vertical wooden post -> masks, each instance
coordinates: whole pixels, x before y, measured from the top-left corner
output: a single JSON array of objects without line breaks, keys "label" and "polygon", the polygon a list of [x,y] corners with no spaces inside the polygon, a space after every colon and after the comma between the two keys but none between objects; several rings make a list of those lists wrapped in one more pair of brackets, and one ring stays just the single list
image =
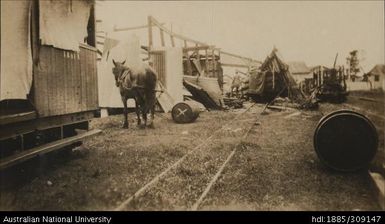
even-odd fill
[{"label": "vertical wooden post", "polygon": [[148,59],[150,64],[151,58],[151,52],[153,44],[152,26],[152,17],[150,16],[148,16]]},{"label": "vertical wooden post", "polygon": [[163,48],[165,45],[164,34],[162,29],[160,27],[159,29],[160,31],[161,45]]},{"label": "vertical wooden post", "polygon": [[208,50],[206,47],[205,52],[205,70],[206,68],[205,74],[208,75],[209,75],[209,65],[208,54]]},{"label": "vertical wooden post", "polygon": [[172,35],[170,35],[170,39],[171,41],[172,47],[176,47],[175,46],[174,36]]},{"label": "vertical wooden post", "polygon": [[196,45],[195,54],[196,52],[198,62],[200,63],[200,58],[198,46],[199,48],[199,46],[197,43]]},{"label": "vertical wooden post", "polygon": [[274,91],[275,87],[275,73],[273,70],[272,75],[273,77],[272,78],[273,82],[272,85],[273,83],[272,87]]},{"label": "vertical wooden post", "polygon": [[215,69],[216,65],[215,56],[215,52],[214,47],[211,52],[212,56],[212,77],[216,77],[216,71]]},{"label": "vertical wooden post", "polygon": [[188,52],[189,51],[184,51],[184,52],[186,59],[187,67],[188,75],[191,76],[192,76],[192,67]]}]

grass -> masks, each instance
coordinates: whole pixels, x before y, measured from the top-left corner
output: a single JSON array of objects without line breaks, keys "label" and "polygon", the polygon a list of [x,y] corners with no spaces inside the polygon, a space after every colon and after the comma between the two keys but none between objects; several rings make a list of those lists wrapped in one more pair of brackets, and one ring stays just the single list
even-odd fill
[{"label": "grass", "polygon": [[[68,159],[61,163],[55,163],[39,175],[30,177],[30,182],[14,187],[1,190],[0,210],[109,210],[113,209],[169,166],[225,125],[230,126],[220,131],[207,145],[196,151],[158,183],[126,207],[127,210],[186,210],[192,206],[234,147],[240,143],[234,156],[199,208],[205,210],[374,210],[379,209],[372,197],[365,171],[347,174],[335,172],[324,167],[319,161],[313,149],[312,140],[316,125],[323,114],[318,111],[302,111],[299,115],[286,117],[294,111],[277,112],[268,110],[267,115],[259,116],[264,105],[255,107],[235,123],[230,124],[231,119],[241,112],[239,110],[203,112],[194,124],[175,124],[168,113],[155,118],[155,129],[140,129],[136,127],[134,114],[129,115],[130,126],[128,130],[121,129],[122,115],[96,119],[91,122],[91,128],[99,128],[103,130],[102,134],[86,140],[80,153],[71,153]],[[242,140],[241,136],[256,118],[260,124],[254,126],[247,138]],[[321,106],[321,111],[325,113],[338,109],[342,106],[325,104]],[[383,152],[383,144],[379,147]]]}]

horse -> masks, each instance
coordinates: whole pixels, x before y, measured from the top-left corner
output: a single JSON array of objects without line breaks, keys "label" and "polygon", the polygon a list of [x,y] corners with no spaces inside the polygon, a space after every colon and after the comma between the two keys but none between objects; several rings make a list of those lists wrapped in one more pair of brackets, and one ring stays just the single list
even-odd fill
[{"label": "horse", "polygon": [[[123,128],[128,129],[127,108],[127,101],[129,98],[133,98],[135,102],[135,109],[137,116],[137,125],[141,128],[145,128],[147,125],[147,113],[150,112],[151,116],[150,122],[148,126],[154,128],[153,122],[154,118],[155,107],[156,99],[156,90],[155,90],[158,78],[157,73],[148,65],[144,66],[144,71],[135,71],[124,65],[125,61],[121,62],[117,62],[113,60],[114,68],[113,66],[112,72],[115,78],[115,84],[119,89],[121,97],[124,107],[124,115]],[[141,114],[144,121],[144,125],[141,125],[141,121],[140,114]]]}]

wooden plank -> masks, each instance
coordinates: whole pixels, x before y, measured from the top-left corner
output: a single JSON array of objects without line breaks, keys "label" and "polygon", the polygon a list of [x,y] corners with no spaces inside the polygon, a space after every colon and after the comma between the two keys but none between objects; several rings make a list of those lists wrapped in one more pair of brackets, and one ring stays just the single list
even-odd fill
[{"label": "wooden plank", "polygon": [[196,49],[200,46],[196,45],[195,54],[197,55],[197,59],[200,65],[200,56],[199,49]]},{"label": "wooden plank", "polygon": [[97,134],[101,132],[101,130],[97,129],[95,130],[87,131],[87,132],[63,139],[50,143],[34,148],[24,151],[13,156],[8,157],[2,160],[0,160],[0,170],[4,169],[11,166],[15,165],[32,158],[38,155],[42,155],[47,153],[64,147],[79,141],[87,137],[90,137]]},{"label": "wooden plank", "polygon": [[71,52],[71,59],[69,65],[69,73],[70,71],[69,77],[69,84],[68,88],[69,88],[72,90],[70,94],[70,104],[68,108],[68,113],[73,113],[77,111],[76,106],[77,103],[76,98],[76,76],[77,76],[75,67],[76,63],[76,52]]},{"label": "wooden plank", "polygon": [[152,49],[153,45],[153,40],[152,27],[152,23],[153,25],[152,20],[153,20],[151,16],[148,16],[148,45],[149,51]]},{"label": "wooden plank", "polygon": [[90,98],[90,87],[89,89],[90,81],[90,64],[88,50],[86,50],[84,51],[85,63],[85,67],[84,65],[85,71],[85,81],[86,79],[85,86],[85,108],[83,108],[83,111],[86,111],[88,109],[90,102],[89,104]]},{"label": "wooden plank", "polygon": [[86,68],[85,70],[86,64],[85,53],[85,49],[81,49],[80,54],[80,84],[81,82],[80,89],[80,111],[84,111],[86,107],[86,86]]},{"label": "wooden plank", "polygon": [[[136,26],[130,27],[120,28],[116,28],[114,25],[114,32],[125,31],[135,30],[139,29],[148,28],[149,25],[147,23],[146,25]],[[155,26],[155,24],[152,24],[152,26]],[[161,24],[164,25],[164,23]]]},{"label": "wooden plank", "polygon": [[18,122],[34,119],[37,117],[36,111],[29,111],[21,113],[13,114],[2,116],[0,118],[0,125],[4,125],[6,124]]},{"label": "wooden plank", "polygon": [[216,66],[216,62],[214,49],[212,49],[211,52],[211,60],[212,76],[215,77],[216,77],[216,68],[215,70]]},{"label": "wooden plank", "polygon": [[86,106],[85,111],[87,111],[90,107],[92,99],[92,92],[91,94],[92,87],[91,83],[92,71],[92,65],[90,52],[87,49],[86,54],[86,61],[87,59],[86,68],[86,94],[87,92],[86,101]]},{"label": "wooden plank", "polygon": [[200,46],[186,47],[183,48],[183,51],[193,51],[202,50],[215,49],[219,49],[217,48],[216,48],[212,45],[208,45],[204,46]]},{"label": "wooden plank", "polygon": [[206,45],[208,44],[198,41],[194,40],[184,36],[177,34],[172,31],[168,29],[156,20],[155,18],[151,17],[151,21],[153,25],[154,24],[164,31],[166,33],[173,36],[174,37],[179,39],[184,40],[201,45]]},{"label": "wooden plank", "polygon": [[39,56],[38,56],[40,59],[37,65],[33,64],[34,70],[33,77],[34,99],[34,103],[39,115],[44,117],[44,108],[48,107],[45,104],[48,102],[45,100],[41,100],[42,90],[43,92],[44,86],[44,81],[46,84],[46,80],[41,79],[44,75],[45,66],[43,64],[44,60],[42,60],[43,54],[41,51]]},{"label": "wooden plank", "polygon": [[60,113],[61,106],[59,105],[63,103],[63,102],[61,98],[61,92],[60,94],[62,83],[60,69],[62,68],[62,64],[61,60],[63,56],[63,52],[58,50],[59,49],[54,48],[54,59],[55,61],[53,67],[53,72],[51,75],[52,77],[50,85],[54,86],[53,87],[53,104],[51,116],[55,115]]},{"label": "wooden plank", "polygon": [[385,210],[385,181],[382,175],[378,173],[372,172],[369,171],[369,176],[371,180],[372,184],[372,188],[374,189],[373,193],[375,197],[377,200],[377,202],[380,206],[382,210]]},{"label": "wooden plank", "polygon": [[364,109],[347,103],[343,103],[343,106],[348,107],[366,115],[367,116],[371,116],[383,119],[384,120],[385,120],[385,116],[375,113],[369,111]]},{"label": "wooden plank", "polygon": [[77,111],[81,111],[82,99],[82,82],[81,71],[81,67],[80,52],[76,52],[76,61],[75,66],[76,76],[76,89],[75,87],[76,95],[76,109]]},{"label": "wooden plank", "polygon": [[83,99],[82,107],[82,111],[86,111],[88,107],[89,93],[88,93],[89,75],[88,77],[89,69],[89,64],[87,51],[86,49],[83,53],[84,61],[84,66],[83,64],[84,72],[84,78],[83,76],[84,83],[83,83],[84,85],[82,86],[83,90],[82,90],[84,94],[82,95]]},{"label": "wooden plank", "polygon": [[95,92],[96,81],[96,69],[95,71],[96,64],[96,60],[95,53],[90,51],[89,53],[90,61],[90,86],[88,87],[90,91],[90,103],[88,109],[89,110],[95,109],[95,94],[96,90]]},{"label": "wooden plank", "polygon": [[64,53],[59,54],[60,57],[59,64],[57,71],[60,78],[59,77],[60,82],[58,86],[58,110],[57,114],[66,114],[66,97],[67,93],[66,84],[66,76],[67,74],[63,72],[66,70],[67,58],[65,57],[69,57],[69,55],[67,51],[62,52]]},{"label": "wooden plank", "polygon": [[99,50],[97,48],[86,44],[80,43],[79,44],[79,48],[81,49],[82,48],[86,49],[96,52]]},{"label": "wooden plank", "polygon": [[224,67],[234,67],[245,68],[249,68],[249,66],[248,65],[236,64],[226,63],[222,63],[221,66]]},{"label": "wooden plank", "polygon": [[54,77],[52,74],[54,73],[55,63],[55,55],[54,48],[48,48],[50,53],[49,54],[49,61],[50,61],[48,65],[47,82],[47,88],[49,105],[48,110],[47,116],[49,116],[54,113],[52,112],[54,111],[53,108],[55,108],[55,95],[54,95],[56,91],[56,84],[54,81]]},{"label": "wooden plank", "polygon": [[93,72],[93,84],[92,88],[93,98],[93,102],[92,109],[97,109],[98,107],[98,90],[97,73],[97,54],[93,52],[92,51]]},{"label": "wooden plank", "polygon": [[65,66],[64,70],[65,88],[64,86],[66,94],[65,95],[65,112],[66,114],[72,112],[73,105],[73,92],[74,94],[72,83],[72,75],[73,77],[72,68],[72,61],[73,53],[72,51],[68,51],[67,54],[67,58],[65,58]]},{"label": "wooden plank", "polygon": [[89,120],[93,118],[93,111],[89,112],[83,112],[63,115],[40,118],[24,121],[17,124],[19,125],[14,125],[13,123],[5,124],[0,126],[0,141],[8,138],[12,138],[32,131],[39,130],[43,130],[48,128],[59,127],[63,125],[72,124],[81,122]]},{"label": "wooden plank", "polygon": [[[361,97],[357,97],[361,100],[373,102],[383,103],[383,101],[374,99],[373,98]],[[354,95],[353,98],[355,98]]]},{"label": "wooden plank", "polygon": [[184,52],[185,58],[186,58],[187,68],[188,75],[192,76],[192,67],[188,52]]},{"label": "wooden plank", "polygon": [[65,91],[67,91],[63,88],[64,86],[64,73],[63,75],[65,57],[66,51],[57,49],[55,49],[56,64],[55,69],[55,74],[56,90],[56,97],[55,101],[56,105],[55,112],[53,115],[58,115],[65,114]]},{"label": "wooden plank", "polygon": [[44,117],[46,114],[49,106],[48,105],[49,102],[47,98],[48,97],[47,92],[47,69],[48,69],[47,64],[48,64],[46,55],[46,49],[42,48],[39,53],[39,61],[37,66],[36,67],[37,72],[34,73],[35,98],[35,106],[37,110],[38,114],[38,116]]},{"label": "wooden plank", "polygon": [[209,74],[209,68],[208,53],[208,49],[205,49],[205,70],[206,68],[205,74]]},{"label": "wooden plank", "polygon": [[64,98],[65,101],[63,102],[65,110],[64,113],[66,114],[70,112],[72,101],[71,97],[73,93],[72,88],[70,81],[72,76],[70,64],[71,64],[72,51],[67,51],[67,56],[68,57],[64,58],[64,65],[63,76],[64,80],[63,85],[64,83],[64,89],[65,93]]},{"label": "wooden plank", "polygon": [[261,63],[262,65],[262,62],[254,59],[252,58],[245,57],[235,54],[223,51],[221,51],[221,55],[222,54],[230,56],[241,59],[248,61],[251,61],[257,63]]}]

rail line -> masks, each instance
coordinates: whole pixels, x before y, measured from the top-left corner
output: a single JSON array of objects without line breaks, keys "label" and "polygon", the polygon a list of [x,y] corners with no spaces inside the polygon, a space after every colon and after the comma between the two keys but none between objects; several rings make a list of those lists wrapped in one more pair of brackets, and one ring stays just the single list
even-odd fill
[{"label": "rail line", "polygon": [[[211,135],[198,145],[189,151],[179,159],[156,176],[150,181],[138,190],[132,195],[117,206],[114,210],[119,211],[123,210],[134,200],[142,196],[152,187],[156,186],[157,183],[174,169],[178,167],[182,162],[186,160],[187,157],[195,152],[199,151],[205,147],[213,139],[215,135],[221,131],[225,130],[231,126],[235,122],[239,122],[240,120],[239,118],[249,111],[253,107],[257,104],[253,103],[247,108],[243,111],[235,116],[232,120],[221,128],[217,130]],[[245,121],[251,124],[239,142],[234,148],[230,154],[225,161],[218,170],[214,176],[206,187],[202,194],[199,198],[197,202],[193,205],[192,210],[196,210],[205,197],[217,180],[223,171],[228,162],[229,162],[235,153],[238,146],[242,143],[243,139],[247,136],[254,126],[256,122],[251,122],[250,123],[251,119],[244,119],[240,121]],[[259,119],[257,118],[252,120]]]},{"label": "rail line", "polygon": [[240,142],[234,147],[232,151],[212,179],[205,189],[204,191],[196,202],[192,207],[191,210],[194,211],[198,210],[199,207],[210,190],[215,183],[218,179],[222,173],[224,169],[228,163],[232,158],[240,145],[241,145],[243,141],[248,135],[252,129],[255,125],[255,122],[253,122],[251,126],[250,126],[242,137]]},{"label": "rail line", "polygon": [[375,117],[380,118],[384,120],[385,120],[385,116],[365,110],[362,108],[346,103],[342,104],[346,107],[353,109],[361,113],[362,113]]}]

